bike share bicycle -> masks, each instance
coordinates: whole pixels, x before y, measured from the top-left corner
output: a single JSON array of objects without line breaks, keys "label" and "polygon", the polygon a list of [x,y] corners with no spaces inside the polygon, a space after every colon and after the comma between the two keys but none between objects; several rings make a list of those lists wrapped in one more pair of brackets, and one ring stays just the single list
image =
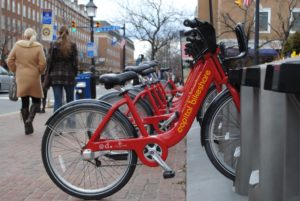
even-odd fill
[{"label": "bike share bicycle", "polygon": [[[120,94],[123,98],[114,105],[97,100],[79,100],[65,105],[53,114],[46,123],[47,127],[42,140],[42,157],[45,168],[52,181],[60,188],[71,195],[85,199],[100,199],[112,195],[121,189],[130,179],[135,169],[138,159],[144,164],[151,167],[161,166],[164,170],[164,178],[175,177],[175,172],[165,162],[168,155],[168,149],[182,140],[188,132],[196,116],[208,90],[212,83],[216,82],[226,85],[227,89],[219,95],[209,108],[206,114],[211,114],[202,121],[208,124],[204,131],[211,130],[211,134],[206,134],[211,139],[203,139],[204,143],[209,141],[212,153],[216,153],[215,146],[226,148],[229,143],[234,144],[238,139],[229,132],[225,131],[221,116],[230,115],[233,109],[239,108],[239,91],[230,84],[218,57],[221,51],[216,44],[208,44],[209,37],[215,39],[213,27],[206,22],[196,20],[187,22],[194,27],[195,40],[191,42],[192,46],[187,48],[194,53],[195,58],[194,71],[196,76],[192,76],[189,89],[183,92],[180,103],[177,107],[178,118],[171,129],[158,135],[149,135],[127,89]],[[130,71],[117,75],[103,75],[100,80],[109,88],[118,85],[124,85],[126,81],[137,78],[137,73]],[[131,122],[118,108],[123,104],[127,104],[135,124],[135,128]],[[227,159],[212,154],[220,168],[226,168]],[[230,175],[230,168],[234,168],[230,164],[226,174]],[[75,120],[74,124],[68,124],[69,119]],[[213,33],[202,34],[208,29]],[[214,127],[218,130],[218,134],[214,134]],[[233,103],[232,108],[227,106]],[[228,111],[223,111],[224,107]],[[229,121],[224,123],[229,125]],[[232,157],[232,153],[227,155]]]}]

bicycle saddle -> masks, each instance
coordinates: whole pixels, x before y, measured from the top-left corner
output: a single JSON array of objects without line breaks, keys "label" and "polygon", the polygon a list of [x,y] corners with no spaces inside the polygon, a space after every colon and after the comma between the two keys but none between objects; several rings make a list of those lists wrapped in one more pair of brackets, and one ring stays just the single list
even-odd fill
[{"label": "bicycle saddle", "polygon": [[171,69],[169,68],[161,68],[160,71],[162,72],[169,71]]},{"label": "bicycle saddle", "polygon": [[141,74],[143,71],[148,69],[151,68],[151,65],[145,64],[141,64],[143,65],[135,66],[126,66],[125,68],[125,72],[132,71],[136,73]]},{"label": "bicycle saddle", "polygon": [[146,76],[152,73],[156,72],[154,68],[150,68],[148,69],[147,69],[141,72],[142,77],[143,76]]},{"label": "bicycle saddle", "polygon": [[104,84],[104,85],[106,89],[110,89],[117,85],[125,85],[126,82],[130,80],[138,77],[138,76],[135,72],[131,71],[127,71],[119,74],[110,73],[108,74],[104,74],[100,76],[99,81],[100,83]]}]

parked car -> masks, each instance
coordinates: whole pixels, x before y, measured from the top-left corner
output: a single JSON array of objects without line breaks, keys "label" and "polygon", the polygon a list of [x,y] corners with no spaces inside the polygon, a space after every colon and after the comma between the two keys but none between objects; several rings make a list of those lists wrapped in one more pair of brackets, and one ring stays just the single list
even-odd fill
[{"label": "parked car", "polygon": [[6,70],[6,69],[1,66],[0,67],[0,92],[8,92],[9,90],[9,88],[13,80],[14,75]]}]

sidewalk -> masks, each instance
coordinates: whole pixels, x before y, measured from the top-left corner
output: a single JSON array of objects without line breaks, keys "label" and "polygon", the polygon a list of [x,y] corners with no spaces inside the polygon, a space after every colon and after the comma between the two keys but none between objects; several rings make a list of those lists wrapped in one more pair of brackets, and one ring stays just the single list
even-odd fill
[{"label": "sidewalk", "polygon": [[[14,113],[0,116],[0,171],[0,201],[79,201],[80,199],[72,197],[65,193],[55,186],[46,173],[43,166],[41,156],[41,141],[45,126],[44,124],[52,113],[52,109],[48,109],[45,114],[37,114],[34,123],[34,127],[35,131],[33,135],[27,136],[24,135],[23,125],[19,113]],[[162,176],[162,168],[150,168],[146,166],[138,166],[133,176],[127,185],[119,192],[112,196],[101,200],[106,201],[185,201],[186,193],[186,187],[185,183],[186,177],[185,167],[186,159],[186,139],[170,150],[167,162],[176,172],[175,178],[165,180]]]},{"label": "sidewalk", "polygon": [[205,151],[204,147],[201,146],[200,141],[200,128],[197,121],[195,121],[187,137],[187,190],[186,201],[248,201],[248,196],[241,196],[235,193],[233,189],[233,181],[229,180],[219,172],[214,167],[209,160]]}]

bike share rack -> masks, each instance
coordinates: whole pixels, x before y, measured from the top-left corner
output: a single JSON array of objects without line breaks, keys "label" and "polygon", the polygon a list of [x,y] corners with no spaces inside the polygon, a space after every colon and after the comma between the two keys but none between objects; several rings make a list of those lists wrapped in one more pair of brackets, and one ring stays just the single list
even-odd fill
[{"label": "bike share rack", "polygon": [[236,171],[235,192],[242,195],[248,195],[249,201],[293,201],[300,200],[300,105],[300,57],[287,60],[283,60],[276,63],[266,64],[255,67],[245,68],[238,71],[242,71],[241,86],[241,153]]}]

